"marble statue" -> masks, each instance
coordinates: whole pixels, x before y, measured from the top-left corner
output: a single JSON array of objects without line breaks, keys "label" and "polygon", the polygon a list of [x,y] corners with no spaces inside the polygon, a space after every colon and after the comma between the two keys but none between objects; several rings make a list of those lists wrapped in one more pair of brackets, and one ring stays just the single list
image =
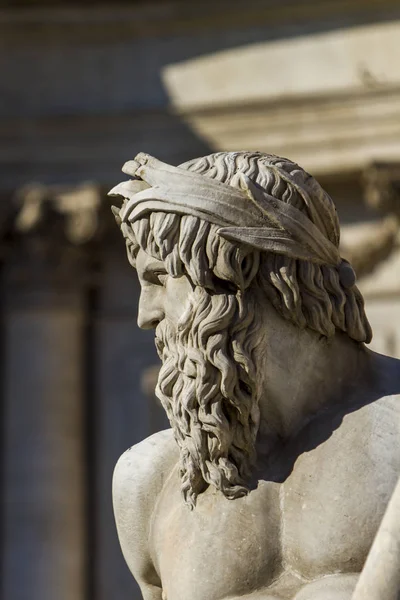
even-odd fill
[{"label": "marble statue", "polygon": [[[156,347],[162,363],[156,390],[171,423],[171,429],[155,434],[128,450],[119,460],[114,473],[113,498],[118,534],[126,561],[147,600],[350,600],[400,473],[400,361],[374,353],[365,346],[373,337],[353,268],[339,253],[339,223],[333,201],[312,176],[290,160],[257,152],[220,152],[173,167],[143,153],[124,165],[123,171],[132,177],[109,192],[123,198],[122,208],[113,208],[126,243],[128,259],[136,269],[141,284],[138,323],[141,328],[155,328]],[[397,600],[400,587],[381,600]]]}]

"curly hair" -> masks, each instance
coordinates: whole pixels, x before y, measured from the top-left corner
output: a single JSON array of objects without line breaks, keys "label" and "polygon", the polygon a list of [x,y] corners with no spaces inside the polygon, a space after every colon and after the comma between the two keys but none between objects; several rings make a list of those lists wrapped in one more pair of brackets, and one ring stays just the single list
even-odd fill
[{"label": "curly hair", "polygon": [[255,353],[260,340],[256,333],[258,327],[253,301],[244,302],[233,294],[209,294],[203,287],[196,287],[189,301],[188,309],[180,321],[177,330],[164,319],[156,329],[156,346],[162,362],[156,393],[161,401],[169,419],[180,450],[181,489],[186,503],[191,507],[195,505],[197,497],[210,483],[231,500],[247,493],[246,481],[250,475],[255,457],[255,444],[259,426],[259,414]]},{"label": "curly hair", "polygon": [[[121,227],[128,244],[128,255],[133,265],[139,245],[152,255],[164,261],[168,272],[174,278],[186,273],[195,285],[199,285],[213,291],[219,286],[229,284],[238,290],[245,290],[251,283],[260,287],[279,314],[301,328],[307,327],[327,337],[333,336],[338,328],[355,341],[369,343],[372,338],[372,331],[365,313],[363,297],[355,284],[347,288],[341,281],[337,270],[334,266],[320,265],[307,261],[259,251],[221,238],[217,233],[218,227],[194,216],[154,211],[149,217],[145,217],[130,225],[123,223]],[[334,203],[314,178],[296,164],[286,159],[258,152],[220,152],[184,163],[180,167],[217,180],[228,185],[238,172],[242,172],[259,185],[272,196],[295,207],[304,213],[335,245],[339,246],[339,225]]]},{"label": "curly hair", "polygon": [[[259,427],[259,401],[261,392],[257,370],[257,349],[263,341],[258,328],[257,303],[265,296],[281,316],[301,328],[308,328],[326,337],[332,337],[338,329],[357,342],[369,342],[372,335],[364,310],[363,298],[355,285],[345,288],[335,267],[260,251],[248,245],[227,240],[218,234],[218,226],[196,216],[157,211],[130,222],[121,222],[130,262],[134,266],[139,248],[163,262],[170,276],[177,278],[185,274],[192,282],[194,289],[189,300],[189,309],[182,317],[176,331],[169,330],[165,319],[156,330],[156,347],[163,362],[156,391],[169,417],[180,451],[180,470],[183,494],[187,504],[193,507],[199,494],[211,483],[229,499],[240,497],[247,492],[246,483],[256,456],[256,439]],[[335,245],[339,246],[339,226],[333,202],[312,177],[291,161],[266,154],[242,152],[238,153],[218,153],[185,163],[181,167],[228,184],[238,172],[242,172],[279,200],[289,203],[305,213]]]}]

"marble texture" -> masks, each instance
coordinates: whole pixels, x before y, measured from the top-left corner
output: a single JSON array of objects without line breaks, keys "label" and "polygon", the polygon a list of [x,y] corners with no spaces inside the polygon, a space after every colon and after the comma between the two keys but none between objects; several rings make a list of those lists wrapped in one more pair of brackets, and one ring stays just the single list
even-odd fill
[{"label": "marble texture", "polygon": [[[385,580],[385,554],[364,564],[400,474],[400,361],[369,351],[372,333],[351,265],[339,256],[339,225],[333,201],[312,177],[291,161],[263,153],[233,152],[215,154],[173,167],[141,153],[122,168],[132,179],[115,187],[110,194],[123,197],[122,207],[113,210],[126,242],[128,258],[137,271],[141,289],[137,321],[141,328],[155,329],[157,350],[163,363],[156,390],[172,426],[132,447],[119,459],[114,473],[113,498],[118,533],[124,557],[146,600],[351,600],[358,580]],[[400,589],[393,571],[391,582],[373,598],[396,599]],[[398,546],[393,551],[399,560]]]}]

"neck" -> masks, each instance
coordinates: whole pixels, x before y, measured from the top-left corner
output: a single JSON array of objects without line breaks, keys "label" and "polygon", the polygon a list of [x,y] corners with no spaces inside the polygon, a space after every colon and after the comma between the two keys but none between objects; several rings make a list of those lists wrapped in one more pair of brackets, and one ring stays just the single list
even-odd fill
[{"label": "neck", "polygon": [[370,385],[373,369],[371,369],[371,354],[364,346],[353,341],[345,334],[337,333],[333,338],[328,339],[308,330],[301,330],[289,324],[289,330],[279,337],[278,344],[270,344],[265,354],[264,379],[263,391],[260,401],[261,422],[260,427],[260,439],[274,438],[287,439],[294,435],[321,409],[354,401],[356,390],[358,395],[363,387]]}]

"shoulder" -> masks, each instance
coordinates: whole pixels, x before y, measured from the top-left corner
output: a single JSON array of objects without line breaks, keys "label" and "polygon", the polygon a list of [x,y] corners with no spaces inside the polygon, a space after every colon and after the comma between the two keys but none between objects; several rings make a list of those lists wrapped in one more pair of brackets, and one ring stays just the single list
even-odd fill
[{"label": "shoulder", "polygon": [[113,478],[113,495],[120,495],[130,491],[131,492],[144,491],[142,487],[148,488],[149,485],[157,488],[165,473],[165,470],[171,468],[171,462],[178,460],[178,452],[171,428],[154,434],[141,442],[133,446],[121,455],[115,467]]},{"label": "shoulder", "polygon": [[129,449],[120,457],[114,470],[113,483],[113,501],[114,511],[120,544],[126,561],[132,573],[139,583],[147,576],[151,563],[150,553],[147,542],[150,524],[156,502],[166,479],[178,460],[179,454],[171,429],[154,434]]},{"label": "shoulder", "polygon": [[356,381],[356,390],[354,396],[354,408],[345,419],[350,427],[354,427],[365,441],[369,440],[373,443],[373,447],[387,445],[393,451],[400,449],[400,360],[369,351],[370,363],[370,376],[366,375],[364,379]]},{"label": "shoulder", "polygon": [[390,452],[398,451],[400,455],[400,394],[390,394],[388,395],[383,395],[374,400],[371,404],[366,407],[365,412],[368,416],[368,420],[369,429],[364,433],[368,434],[380,446],[387,446]]},{"label": "shoulder", "polygon": [[375,373],[375,385],[366,392],[366,399],[367,412],[371,420],[371,424],[375,431],[385,432],[394,434],[398,437],[400,423],[399,419],[400,415],[400,360],[387,356],[375,353],[371,353],[373,360],[371,364]]},{"label": "shoulder", "polygon": [[358,478],[371,478],[375,483],[379,480],[382,487],[390,491],[395,484],[400,474],[400,394],[378,394],[371,398],[367,396],[362,406],[344,416],[341,424],[332,436],[332,443],[325,448],[334,450],[333,456],[341,456],[341,464],[348,466],[350,462],[356,469]]}]

